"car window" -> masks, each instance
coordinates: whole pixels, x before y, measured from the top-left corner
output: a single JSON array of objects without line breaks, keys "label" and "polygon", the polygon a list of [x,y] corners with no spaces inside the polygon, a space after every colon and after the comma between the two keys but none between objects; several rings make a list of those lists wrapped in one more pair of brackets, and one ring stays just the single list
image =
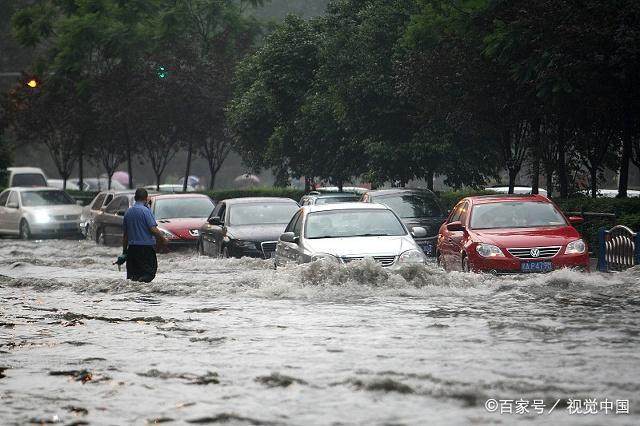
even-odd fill
[{"label": "car window", "polygon": [[207,197],[182,197],[178,198],[160,198],[155,200],[154,205],[154,211],[156,219],[160,220],[164,219],[183,218],[205,218],[209,216],[214,208],[213,202]]},{"label": "car window", "polygon": [[466,222],[466,220],[468,215],[469,207],[468,202],[466,202],[461,206],[460,210],[460,214],[459,219],[464,225]]},{"label": "car window", "polygon": [[113,199],[114,198],[114,194],[108,194],[105,199],[103,203],[103,206],[105,206],[109,204]]},{"label": "car window", "polygon": [[218,213],[218,217],[219,216],[222,223],[224,223],[226,214],[226,203],[223,203]]},{"label": "car window", "polygon": [[19,206],[18,195],[16,191],[11,191],[11,192],[8,198],[7,205],[7,206],[10,205]]},{"label": "car window", "polygon": [[129,203],[127,197],[121,196],[123,197],[116,197],[107,207],[105,211],[106,213],[115,214],[119,211],[119,210],[128,208]]},{"label": "car window", "polygon": [[376,197],[375,201],[387,206],[397,214],[400,218],[412,218],[435,217],[442,216],[442,212],[436,197],[429,193],[417,192],[415,193],[403,193],[387,195]]},{"label": "car window", "polygon": [[46,182],[44,178],[41,174],[35,173],[21,173],[19,174],[15,174],[12,179],[12,186],[20,187],[25,187],[46,186]]},{"label": "car window", "polygon": [[406,231],[403,225],[392,211],[379,209],[373,210],[352,210],[342,209],[340,210],[334,210],[310,213],[307,217],[305,228],[305,238],[310,239],[337,238],[385,236],[397,236],[406,235]]},{"label": "car window", "polygon": [[273,224],[285,224],[289,223],[292,217],[299,208],[298,204],[294,202],[256,202],[254,203],[243,203],[234,205],[230,208],[228,224],[235,226],[244,225]]},{"label": "car window", "polygon": [[298,220],[295,223],[293,229],[294,234],[296,237],[300,237],[302,232],[303,218],[304,217],[302,213],[303,212],[299,212]]},{"label": "car window", "polygon": [[106,194],[102,193],[98,195],[94,201],[91,207],[92,210],[99,210],[102,206],[103,203],[106,197]]},{"label": "car window", "polygon": [[497,202],[478,205],[474,206],[470,225],[472,229],[491,229],[545,227],[566,226],[567,223],[563,215],[557,210],[553,204],[542,202],[516,202]]},{"label": "car window", "polygon": [[0,195],[0,206],[5,206],[9,195],[10,191],[6,191],[1,194]]},{"label": "car window", "polygon": [[302,212],[297,212],[293,217],[285,229],[285,232],[294,232],[294,229],[298,220],[299,220],[301,213]]},{"label": "car window", "polygon": [[460,203],[455,206],[451,215],[448,221],[448,223],[453,223],[451,222],[459,221],[461,217],[463,203]]},{"label": "car window", "polygon": [[59,190],[39,190],[37,191],[26,191],[21,194],[22,202],[23,205],[29,207],[37,206],[60,205],[71,205],[76,203],[66,192]]}]

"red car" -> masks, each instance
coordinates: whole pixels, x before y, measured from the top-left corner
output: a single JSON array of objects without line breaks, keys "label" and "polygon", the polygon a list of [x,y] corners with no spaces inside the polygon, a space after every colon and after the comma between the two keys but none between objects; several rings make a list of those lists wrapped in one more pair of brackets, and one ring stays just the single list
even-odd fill
[{"label": "red car", "polygon": [[195,246],[198,240],[200,227],[206,223],[207,219],[215,207],[214,203],[208,196],[199,194],[164,194],[150,196],[150,207],[158,223],[158,227],[168,240],[170,247],[189,245]]},{"label": "red car", "polygon": [[580,217],[566,217],[554,203],[545,197],[539,195],[511,196],[497,195],[470,197],[461,200],[451,212],[447,220],[440,228],[437,245],[437,257],[439,264],[447,270],[500,273],[548,272],[562,268],[572,268],[589,271],[589,258],[587,245],[572,224],[578,224],[584,220]]}]

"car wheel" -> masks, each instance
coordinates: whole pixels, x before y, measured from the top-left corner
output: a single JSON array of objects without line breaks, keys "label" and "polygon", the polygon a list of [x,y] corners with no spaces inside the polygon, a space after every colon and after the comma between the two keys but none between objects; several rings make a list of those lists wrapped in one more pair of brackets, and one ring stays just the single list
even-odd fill
[{"label": "car wheel", "polygon": [[471,271],[471,270],[469,262],[467,257],[465,256],[463,256],[462,261],[462,271],[466,273],[472,272]]},{"label": "car wheel", "polygon": [[204,244],[202,238],[199,238],[197,244],[197,253],[200,255],[205,255],[204,246]]},{"label": "car wheel", "polygon": [[19,231],[20,239],[24,240],[28,240],[32,239],[32,235],[30,229],[30,227],[27,221],[23,219],[20,224],[20,229]]},{"label": "car wheel", "polygon": [[230,257],[228,249],[226,246],[224,246],[221,253],[221,258],[228,259]]}]

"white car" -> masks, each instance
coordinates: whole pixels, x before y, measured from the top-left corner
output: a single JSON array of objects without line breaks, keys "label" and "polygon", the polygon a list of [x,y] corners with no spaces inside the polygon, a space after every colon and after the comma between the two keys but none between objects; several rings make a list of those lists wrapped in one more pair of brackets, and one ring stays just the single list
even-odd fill
[{"label": "white car", "polygon": [[47,179],[42,169],[34,167],[7,167],[8,176],[7,187],[44,187],[48,186]]},{"label": "white car", "polygon": [[23,239],[30,239],[36,236],[80,236],[80,217],[83,209],[65,192],[59,189],[44,187],[36,187],[34,188],[10,188],[0,193],[0,234],[15,235]]},{"label": "white car", "polygon": [[[597,197],[609,198],[613,198],[617,197],[618,193],[618,189],[597,189]],[[640,191],[636,190],[627,190],[627,197],[631,198],[635,198],[640,197]],[[583,190],[579,193],[586,196],[591,196],[591,190]]]},{"label": "white car", "polygon": [[[47,181],[48,185],[47,186],[54,188],[63,189],[64,183],[65,182],[61,179],[48,179]],[[77,184],[72,181],[68,180],[66,186],[66,190],[79,190],[79,188]]]},{"label": "white car", "polygon": [[[532,187],[514,186],[514,194],[523,194],[528,195],[532,194]],[[490,191],[499,194],[508,194],[509,190],[508,185],[503,187],[491,187],[485,188],[485,191]],[[538,193],[543,196],[548,197],[548,193],[546,189],[539,188]]]},{"label": "white car", "polygon": [[[161,184],[159,187],[159,192],[164,193],[162,192],[169,193],[183,193],[183,185],[179,184]],[[149,191],[156,191],[157,189],[156,185],[148,185],[143,187]],[[187,192],[195,192],[195,188],[187,185]]]},{"label": "white car", "polygon": [[295,214],[277,243],[275,259],[276,266],[307,263],[318,260],[328,261],[337,264],[343,264],[370,257],[384,267],[397,267],[405,265],[421,265],[426,263],[426,256],[412,237],[422,238],[426,236],[426,229],[419,227],[414,227],[411,233],[391,209],[381,204],[349,203],[305,206]]}]

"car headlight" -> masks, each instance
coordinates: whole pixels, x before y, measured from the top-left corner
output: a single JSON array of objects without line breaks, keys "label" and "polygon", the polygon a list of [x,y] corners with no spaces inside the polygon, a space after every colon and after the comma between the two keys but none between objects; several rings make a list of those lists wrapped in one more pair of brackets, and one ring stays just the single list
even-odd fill
[{"label": "car headlight", "polygon": [[162,228],[158,228],[163,235],[166,239],[176,239],[177,237],[171,232]]},{"label": "car headlight", "polygon": [[399,258],[399,263],[404,264],[408,264],[425,263],[425,257],[423,252],[415,249],[411,249],[402,253]]},{"label": "car headlight", "polygon": [[240,248],[247,249],[256,249],[256,243],[252,241],[232,240],[235,245]]},{"label": "car headlight", "polygon": [[323,261],[338,264],[342,262],[335,256],[327,253],[317,253],[311,257],[311,261],[313,262],[318,261]]},{"label": "car headlight", "polygon": [[481,256],[486,258],[491,257],[504,257],[504,254],[500,248],[494,245],[488,244],[479,244],[476,248],[477,253]]},{"label": "car headlight", "polygon": [[43,224],[48,223],[51,221],[51,217],[47,212],[43,211],[38,211],[34,212],[34,219],[36,223]]},{"label": "car headlight", "polygon": [[567,245],[565,252],[565,254],[580,254],[585,252],[586,250],[586,245],[582,239],[580,239],[572,242]]}]

